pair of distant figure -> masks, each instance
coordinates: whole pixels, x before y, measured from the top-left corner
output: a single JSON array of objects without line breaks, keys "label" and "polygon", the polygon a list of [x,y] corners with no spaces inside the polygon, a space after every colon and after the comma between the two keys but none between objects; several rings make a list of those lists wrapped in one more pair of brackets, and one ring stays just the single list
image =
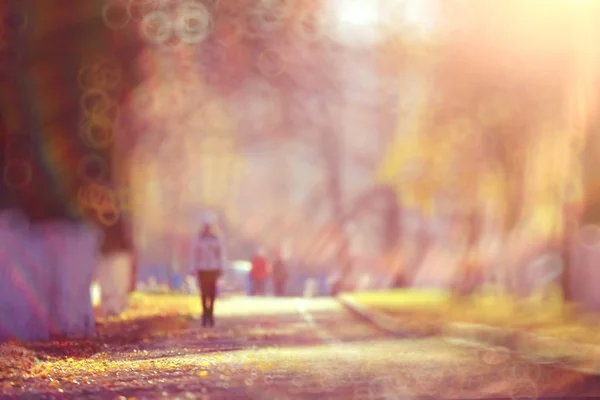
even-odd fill
[{"label": "pair of distant figure", "polygon": [[252,296],[266,295],[266,284],[269,278],[272,277],[274,291],[276,296],[284,296],[287,277],[286,253],[284,245],[277,252],[272,262],[268,260],[263,249],[259,250],[251,260],[250,281],[251,286],[250,291]]}]

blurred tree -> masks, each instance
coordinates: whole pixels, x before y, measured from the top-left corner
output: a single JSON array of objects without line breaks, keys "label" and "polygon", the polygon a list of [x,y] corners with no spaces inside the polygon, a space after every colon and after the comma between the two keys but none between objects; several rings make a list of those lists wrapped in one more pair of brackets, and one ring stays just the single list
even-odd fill
[{"label": "blurred tree", "polygon": [[[117,83],[106,92],[118,108],[123,96],[140,81],[135,66],[135,60],[142,47],[136,31],[125,29],[117,33],[105,27],[102,21],[102,2],[54,1],[38,2],[28,1],[3,1],[0,5],[1,42],[0,51],[0,113],[2,117],[0,143],[4,155],[10,153],[7,149],[17,139],[28,148],[29,155],[27,159],[30,181],[27,185],[16,187],[5,179],[0,186],[1,208],[14,207],[21,209],[34,221],[63,219],[92,222],[105,232],[102,249],[105,253],[131,248],[128,229],[121,219],[111,226],[104,226],[94,213],[83,210],[77,198],[77,193],[84,179],[77,174],[84,156],[93,155],[98,159],[105,160],[108,170],[102,178],[106,184],[113,185],[128,173],[113,160],[113,145],[91,147],[82,137],[85,113],[81,105],[81,97],[86,87],[84,64],[101,58],[108,60],[114,74],[101,76]],[[21,154],[12,154],[1,162],[3,177],[14,172],[13,158],[20,160]]]},{"label": "blurred tree", "polygon": [[[572,90],[573,76],[597,76],[598,71],[589,71],[593,65],[590,34],[584,26],[593,26],[582,10],[560,2],[547,8],[542,18],[538,14],[540,2],[533,0],[529,2],[471,2],[453,1],[441,2],[436,33],[431,44],[434,48],[431,68],[421,68],[422,72],[431,79],[432,95],[425,99],[421,111],[411,117],[416,119],[411,128],[403,127],[380,170],[380,178],[398,187],[403,204],[417,203],[427,210],[436,197],[445,202],[451,194],[461,213],[495,214],[494,218],[501,222],[502,231],[508,234],[530,219],[533,208],[552,203],[556,209],[561,204],[567,180],[577,182],[576,155],[570,148],[572,143],[581,143],[581,132],[589,129],[589,122],[582,117],[574,124],[569,101],[581,94]],[[577,115],[581,114],[581,107],[594,107],[588,96],[586,104],[578,103]],[[566,24],[574,30],[568,34],[556,27]],[[537,232],[538,240],[547,240],[547,233]],[[490,203],[489,196],[497,198]]]}]

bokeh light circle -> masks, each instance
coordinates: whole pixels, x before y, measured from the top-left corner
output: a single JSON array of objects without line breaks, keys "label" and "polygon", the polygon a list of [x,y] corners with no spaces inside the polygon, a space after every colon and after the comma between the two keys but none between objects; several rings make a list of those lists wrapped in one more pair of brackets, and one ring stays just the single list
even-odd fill
[{"label": "bokeh light circle", "polygon": [[87,121],[85,132],[85,136],[86,142],[90,147],[97,149],[105,149],[110,146],[114,143],[115,136],[114,125],[108,122],[103,123],[98,119]]},{"label": "bokeh light circle", "polygon": [[204,5],[200,3],[188,1],[180,5],[177,11],[177,15],[175,25],[175,29],[179,37],[183,43],[188,44],[198,43],[203,41],[209,36],[211,24],[210,14]]},{"label": "bokeh light circle", "polygon": [[104,195],[105,190],[101,184],[95,183],[89,183],[79,187],[77,195],[79,202],[84,208],[88,208],[95,209],[97,205],[100,201],[95,199],[100,198]]},{"label": "bokeh light circle", "polygon": [[301,14],[296,20],[294,25],[295,31],[299,36],[305,40],[310,41],[315,41],[320,39],[324,36],[325,30],[324,22],[322,18],[318,15],[311,13],[306,12]]},{"label": "bokeh light circle", "polygon": [[590,249],[600,249],[600,226],[596,225],[589,224],[580,229],[579,236],[578,234],[580,244],[585,248]]},{"label": "bokeh light circle", "polygon": [[[89,154],[82,157],[79,163],[77,168],[77,172],[80,178],[85,181],[92,182],[97,182],[104,181],[108,180],[109,176],[109,168],[106,159],[98,155],[94,154]],[[92,174],[89,170],[93,170]]]},{"label": "bokeh light circle", "polygon": [[109,95],[106,92],[99,89],[93,89],[87,91],[83,93],[80,101],[82,110],[86,116],[91,117],[106,114],[113,106],[113,102]]},{"label": "bokeh light circle", "polygon": [[93,183],[88,183],[79,187],[78,198],[79,202],[82,206],[96,211],[111,210],[115,209],[119,210],[119,202],[116,194],[107,184]]},{"label": "bokeh light circle", "polygon": [[115,61],[107,58],[102,58],[92,63],[83,65],[79,71],[78,76],[78,83],[80,88],[85,91],[96,90],[107,90],[114,89],[120,82],[122,78],[121,70]]},{"label": "bokeh light circle", "polygon": [[105,208],[97,210],[97,215],[99,222],[103,225],[107,227],[114,226],[118,222],[120,218],[120,214],[118,209],[116,207],[112,208]]},{"label": "bokeh light circle", "polygon": [[17,36],[22,35],[26,30],[28,26],[29,19],[28,14],[19,10],[12,10],[1,16],[1,20],[2,20],[0,29],[6,37]]},{"label": "bokeh light circle", "polygon": [[169,15],[162,11],[155,11],[145,15],[140,24],[140,31],[143,37],[148,41],[154,44],[162,44],[167,42],[170,38],[173,32],[173,24]]},{"label": "bokeh light circle", "polygon": [[102,15],[104,24],[109,28],[113,30],[119,30],[123,29],[131,22],[131,18],[126,5],[122,1],[116,0],[109,0],[104,4],[102,11]]},{"label": "bokeh light circle", "polygon": [[247,22],[243,26],[243,31],[246,36],[252,38],[262,38],[272,34],[282,26],[282,20],[280,15],[273,10],[262,7],[250,11]]},{"label": "bokeh light circle", "polygon": [[146,14],[151,12],[156,11],[160,8],[161,4],[161,0],[128,0],[126,8],[128,15],[131,21],[137,22],[141,22]]}]

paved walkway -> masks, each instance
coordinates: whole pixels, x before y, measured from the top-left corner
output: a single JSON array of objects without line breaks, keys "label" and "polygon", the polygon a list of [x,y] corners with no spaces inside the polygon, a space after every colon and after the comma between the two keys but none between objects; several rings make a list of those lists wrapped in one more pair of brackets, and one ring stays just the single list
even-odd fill
[{"label": "paved walkway", "polygon": [[[424,399],[447,398],[461,399],[488,398],[535,398],[545,393],[593,396],[592,385],[584,376],[552,366],[540,366],[512,358],[502,351],[485,351],[448,344],[439,338],[411,339],[396,338],[355,317],[333,299],[313,299],[229,298],[217,305],[217,327],[203,329],[197,317],[166,316],[106,325],[100,329],[102,344],[54,343],[27,347],[41,359],[16,385],[0,384],[0,393],[15,398],[87,398],[110,399],[120,398],[241,399],[271,400],[284,399]],[[587,386],[586,393],[582,392],[583,385]]]}]

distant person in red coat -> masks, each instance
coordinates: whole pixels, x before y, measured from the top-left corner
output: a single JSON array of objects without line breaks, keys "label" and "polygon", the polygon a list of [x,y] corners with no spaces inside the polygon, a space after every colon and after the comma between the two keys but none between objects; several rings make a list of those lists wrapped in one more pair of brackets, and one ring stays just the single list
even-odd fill
[{"label": "distant person in red coat", "polygon": [[262,249],[261,248],[251,260],[251,269],[250,273],[251,285],[251,295],[255,296],[260,295],[265,295],[265,288],[266,282],[271,273],[271,266],[269,262],[266,258]]}]

